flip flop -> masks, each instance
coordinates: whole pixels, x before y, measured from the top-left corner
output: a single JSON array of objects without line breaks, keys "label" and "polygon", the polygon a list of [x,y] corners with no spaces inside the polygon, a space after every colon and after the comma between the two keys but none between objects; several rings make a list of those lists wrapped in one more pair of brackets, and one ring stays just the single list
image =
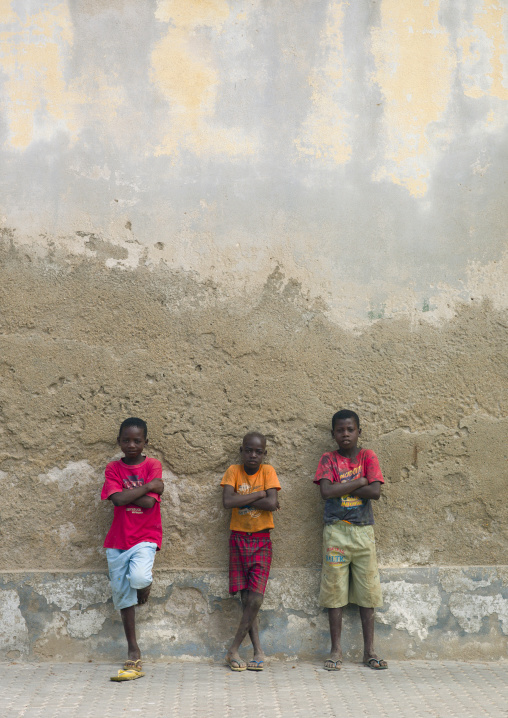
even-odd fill
[{"label": "flip flop", "polygon": [[258,661],[252,660],[248,662],[247,666],[247,670],[256,671],[260,671],[264,670],[263,660]]},{"label": "flip flop", "polygon": [[[333,661],[332,659],[327,659],[324,665],[324,669],[328,671],[337,671],[341,670],[342,664],[342,660]],[[333,664],[333,666],[329,666],[325,665],[328,663],[329,664]]]},{"label": "flip flop", "polygon": [[141,659],[137,659],[136,661],[131,660],[127,659],[129,660],[126,660],[123,666],[124,671],[125,670],[134,670],[139,672],[142,671],[142,664]]},{"label": "flip flop", "polygon": [[380,659],[372,657],[368,661],[364,662],[364,665],[374,670],[384,670],[388,669],[387,663],[384,659]]},{"label": "flip flop", "polygon": [[247,665],[241,666],[238,660],[234,659],[233,658],[229,659],[226,657],[225,661],[232,671],[237,672],[244,671],[247,669]]},{"label": "flip flop", "polygon": [[118,675],[110,678],[111,681],[119,682],[126,681],[134,680],[138,678],[142,677],[146,674],[142,671],[132,670],[134,669],[129,670],[119,669],[118,671]]}]

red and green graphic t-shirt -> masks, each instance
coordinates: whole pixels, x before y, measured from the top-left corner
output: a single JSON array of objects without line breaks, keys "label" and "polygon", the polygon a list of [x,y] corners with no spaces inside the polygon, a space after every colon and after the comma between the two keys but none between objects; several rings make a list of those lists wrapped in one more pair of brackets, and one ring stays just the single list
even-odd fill
[{"label": "red and green graphic t-shirt", "polygon": [[[327,479],[333,483],[339,483],[352,481],[364,476],[368,479],[369,484],[377,481],[384,483],[377,456],[372,450],[360,449],[358,455],[353,459],[341,455],[338,451],[328,452],[322,455],[313,481],[317,484],[323,479]],[[372,525],[374,521],[371,500],[347,494],[340,497],[326,499],[325,503],[324,522],[330,524],[340,520],[359,525]]]},{"label": "red and green graphic t-shirt", "polygon": [[[137,544],[144,541],[156,543],[160,550],[162,538],[162,529],[160,507],[160,495],[150,492],[145,495],[155,498],[156,502],[152,508],[147,509],[131,504],[123,506],[114,506],[113,522],[104,542],[104,547],[126,550]],[[106,500],[114,493],[144,485],[155,478],[162,478],[162,465],[158,460],[151,458],[146,458],[142,463],[135,465],[128,465],[120,460],[109,463],[105,471],[105,480],[101,494],[101,499]]]}]

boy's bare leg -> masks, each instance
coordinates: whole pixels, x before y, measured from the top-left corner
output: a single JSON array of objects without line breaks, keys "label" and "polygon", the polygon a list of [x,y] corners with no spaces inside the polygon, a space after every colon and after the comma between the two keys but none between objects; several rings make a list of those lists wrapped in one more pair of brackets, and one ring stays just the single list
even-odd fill
[{"label": "boy's bare leg", "polygon": [[263,600],[263,594],[250,591],[246,591],[247,595],[245,601],[241,621],[233,642],[226,656],[226,660],[237,662],[239,667],[244,667],[246,664],[241,658],[238,652],[241,644],[248,632],[250,631],[255,620]]},{"label": "boy's bare leg", "polygon": [[[249,630],[249,636],[251,640],[253,648],[253,661],[258,662],[264,661],[265,655],[260,644],[259,633],[259,619],[257,613]],[[242,602],[244,609],[245,609],[249,592],[246,590],[242,590],[241,595]]]},{"label": "boy's bare leg", "polygon": [[124,608],[120,610],[124,629],[128,645],[128,659],[135,661],[141,658],[141,655],[139,647],[137,643],[135,628],[135,606],[129,606],[131,607]]},{"label": "boy's bare leg", "polygon": [[342,662],[342,652],[340,643],[341,641],[342,619],[343,609],[342,608],[329,608],[328,612],[331,641],[331,649],[329,658],[325,662],[325,667],[332,669],[336,667],[337,662]]},{"label": "boy's bare leg", "polygon": [[380,667],[387,667],[386,661],[377,659],[378,657],[374,650],[374,608],[363,607],[359,607],[362,626],[364,645],[364,649],[363,662],[366,663],[372,658],[379,660]]},{"label": "boy's bare leg", "polygon": [[140,589],[137,589],[137,593],[138,605],[142,605],[146,603],[148,599],[152,585],[153,584],[150,584],[144,588]]}]

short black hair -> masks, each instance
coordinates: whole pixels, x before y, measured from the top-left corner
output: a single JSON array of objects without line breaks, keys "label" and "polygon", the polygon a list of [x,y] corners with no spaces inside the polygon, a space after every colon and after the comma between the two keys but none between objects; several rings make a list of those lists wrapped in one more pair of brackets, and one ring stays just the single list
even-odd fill
[{"label": "short black hair", "polygon": [[120,437],[122,433],[123,429],[133,426],[133,427],[137,427],[142,429],[144,434],[144,438],[147,439],[147,423],[143,420],[139,418],[135,417],[129,417],[121,423],[118,436]]},{"label": "short black hair", "polygon": [[351,410],[344,409],[335,413],[332,418],[332,430],[334,429],[337,421],[347,419],[353,419],[356,424],[358,429],[360,429],[360,422],[359,417],[357,413]]},{"label": "short black hair", "polygon": [[248,438],[252,437],[256,437],[260,439],[265,445],[266,447],[266,438],[262,433],[255,431],[251,431],[246,434],[245,435],[242,440],[242,446],[244,442]]}]

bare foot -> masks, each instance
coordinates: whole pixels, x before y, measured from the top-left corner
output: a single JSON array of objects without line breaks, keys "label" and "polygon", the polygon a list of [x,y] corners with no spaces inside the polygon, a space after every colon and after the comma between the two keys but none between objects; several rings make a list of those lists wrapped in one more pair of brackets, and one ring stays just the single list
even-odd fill
[{"label": "bare foot", "polygon": [[128,659],[135,662],[141,658],[141,654],[138,646],[137,648],[128,650]]},{"label": "bare foot", "polygon": [[226,655],[225,660],[230,667],[233,671],[242,671],[247,669],[247,665],[240,656],[238,652],[229,650]]},{"label": "bare foot", "polygon": [[324,666],[325,670],[333,671],[340,670],[342,666],[342,650],[332,651],[328,659],[325,660]]},{"label": "bare foot", "polygon": [[151,589],[151,583],[150,585],[142,589],[138,589],[137,591],[137,595],[138,605],[142,605],[146,603],[148,600]]}]

